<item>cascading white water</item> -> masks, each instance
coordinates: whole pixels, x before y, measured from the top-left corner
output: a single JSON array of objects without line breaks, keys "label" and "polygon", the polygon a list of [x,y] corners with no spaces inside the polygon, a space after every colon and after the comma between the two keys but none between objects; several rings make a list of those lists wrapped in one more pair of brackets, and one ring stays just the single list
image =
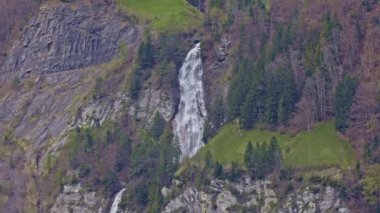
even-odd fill
[{"label": "cascading white water", "polygon": [[191,157],[195,155],[198,150],[203,146],[202,140],[204,128],[204,122],[206,115],[206,111],[204,101],[204,92],[202,80],[203,71],[200,50],[201,52],[200,43],[197,43],[193,49],[189,51],[183,64],[179,72],[180,100],[178,111],[174,119],[173,125],[174,133],[178,137],[182,154],[181,159],[187,156]]},{"label": "cascading white water", "polygon": [[116,213],[118,212],[118,208],[119,204],[121,201],[121,200],[123,193],[126,189],[125,188],[123,189],[117,193],[115,197],[112,205],[110,211],[110,213]]}]

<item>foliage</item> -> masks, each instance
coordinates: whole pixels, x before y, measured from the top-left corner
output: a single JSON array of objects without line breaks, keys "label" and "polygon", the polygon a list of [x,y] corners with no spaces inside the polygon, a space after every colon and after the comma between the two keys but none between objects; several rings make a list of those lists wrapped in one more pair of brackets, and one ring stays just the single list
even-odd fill
[{"label": "foliage", "polygon": [[153,122],[151,128],[150,127],[150,132],[155,140],[158,140],[160,137],[164,132],[166,124],[165,120],[162,117],[159,112],[156,112],[154,118],[153,117]]},{"label": "foliage", "polygon": [[131,162],[130,166],[131,178],[135,180],[132,187],[132,193],[130,193],[126,203],[137,203],[141,209],[148,206],[149,211],[157,212],[162,206],[162,196],[159,190],[164,186],[170,184],[178,165],[179,161],[180,151],[177,140],[175,140],[171,132],[171,129],[167,126],[159,138],[151,136],[151,137],[148,136],[138,143],[136,147],[132,150],[131,157]]},{"label": "foliage", "polygon": [[205,122],[205,126],[203,136],[203,140],[206,144],[210,138],[213,137],[224,123],[225,121],[225,105],[223,99],[224,98],[220,96],[216,98],[212,104],[211,108],[210,108],[208,116]]},{"label": "foliage", "polygon": [[117,177],[115,172],[111,171],[109,171],[106,175],[106,176],[103,181],[103,183],[105,187],[106,192],[108,196],[111,196],[117,192],[120,187],[120,184]]},{"label": "foliage", "polygon": [[136,75],[136,71],[134,71],[133,75],[132,73],[131,81],[129,87],[129,94],[132,98],[132,99],[136,100],[139,96],[140,91],[142,88],[141,82],[137,74]]},{"label": "foliage", "polygon": [[225,1],[223,0],[211,0],[210,3],[210,5],[211,7],[224,8]]},{"label": "foliage", "polygon": [[[124,130],[118,123],[106,122],[103,125],[91,128],[78,128],[71,132],[69,136],[69,141],[65,147],[62,154],[56,161],[66,161],[61,159],[67,157],[67,165],[69,169],[78,169],[78,177],[73,178],[72,180],[78,181],[78,178],[85,184],[93,184],[95,187],[102,187],[107,195],[112,196],[116,191],[120,189],[120,182],[117,173],[122,171],[127,163],[128,163],[131,150],[131,142],[124,131]],[[65,182],[71,180],[63,177],[65,168],[65,163],[60,163],[58,168],[53,168],[50,170],[56,170],[57,181],[59,181],[59,185],[61,185]],[[111,158],[105,154],[109,150],[113,147],[117,147],[116,151]],[[104,163],[108,165],[107,167],[103,167]],[[63,173],[58,175],[59,172]]]},{"label": "foliage", "polygon": [[173,61],[176,66],[178,70],[181,66],[186,55],[187,51],[187,46],[181,43],[178,43],[178,40],[181,39],[181,35],[177,34],[172,35],[172,34],[166,35],[168,34],[165,34],[160,36],[158,41],[156,55],[157,61],[162,62],[168,62]]},{"label": "foliage", "polygon": [[154,66],[155,62],[155,57],[154,48],[151,39],[149,33],[145,41],[141,44],[138,52],[139,64],[139,69],[144,69],[151,68]]},{"label": "foliage", "polygon": [[377,155],[375,154],[378,152],[380,145],[380,139],[377,135],[370,143],[366,143],[364,147],[364,159],[365,159],[367,163],[380,163],[380,157]]},{"label": "foliage", "polygon": [[174,34],[176,35],[161,35],[158,40],[157,44],[155,48],[156,49],[155,54],[156,61],[160,63],[157,70],[159,75],[159,78],[161,85],[167,85],[171,87],[171,88],[176,87],[178,83],[177,72],[180,68],[186,55],[188,47],[182,43],[178,43],[178,40],[181,39],[180,35]]},{"label": "foliage", "polygon": [[197,9],[193,7],[185,0],[162,0],[158,1],[146,0],[118,0],[118,5],[129,15],[138,17],[140,21],[144,21],[144,22],[149,24],[153,29],[168,32],[174,32],[185,31],[191,29],[197,25],[202,17],[202,15]]},{"label": "foliage", "polygon": [[213,164],[213,157],[210,151],[208,150],[205,155],[204,158],[204,160],[205,168],[208,169],[212,168]]},{"label": "foliage", "polygon": [[228,179],[233,182],[235,182],[241,178],[241,176],[243,173],[240,168],[238,163],[234,161],[232,162],[231,163],[231,167],[229,173],[227,175]]},{"label": "foliage", "polygon": [[278,139],[283,155],[284,166],[297,167],[324,166],[329,166],[338,165],[344,168],[351,166],[355,163],[352,148],[349,143],[340,139],[335,130],[333,121],[320,123],[308,132],[304,131],[295,135],[289,134],[282,134],[275,132],[257,129],[248,131],[242,130],[234,123],[229,123],[222,127],[218,134],[210,140],[208,144],[203,148],[199,152],[194,158],[195,161],[202,161],[208,149],[213,155],[214,160],[219,162],[226,166],[233,162],[237,162],[242,165],[244,162],[244,155],[248,142],[251,142],[254,147],[258,142],[270,141],[273,136]]},{"label": "foliage", "polygon": [[336,124],[336,129],[344,133],[349,126],[347,119],[347,115],[352,103],[358,84],[359,83],[357,79],[347,76],[344,76],[342,80],[337,87],[335,95],[335,102]]},{"label": "foliage", "polygon": [[279,147],[277,139],[273,137],[269,145],[265,142],[261,143],[257,143],[254,148],[251,143],[248,143],[245,153],[244,157],[245,165],[251,177],[256,179],[256,178],[260,179],[263,178],[274,170],[275,168],[280,166],[282,160],[280,147]]},{"label": "foliage", "polygon": [[214,174],[213,172],[214,177],[219,178],[217,179],[221,179],[223,177],[224,173],[223,169],[223,165],[216,161],[215,163],[214,170]]},{"label": "foliage", "polygon": [[241,118],[243,128],[248,130],[253,128],[255,124],[260,121],[263,121],[271,125],[284,124],[287,122],[290,114],[293,110],[295,104],[298,100],[298,93],[293,74],[286,64],[280,66],[277,70],[270,72],[264,72],[263,62],[265,65],[265,60],[263,57],[256,65],[252,65],[248,60],[243,60],[241,64],[236,71],[237,72],[235,77],[232,81],[228,99],[229,113],[229,119]]},{"label": "foliage", "polygon": [[362,186],[363,194],[368,203],[372,205],[376,204],[380,191],[380,165],[374,165],[369,168],[365,178],[361,181]]},{"label": "foliage", "polygon": [[97,77],[95,81],[95,84],[93,94],[93,100],[97,100],[105,96],[105,92],[103,88],[104,86],[104,82],[102,78],[101,77]]},{"label": "foliage", "polygon": [[129,94],[132,98],[136,100],[138,98],[140,91],[142,88],[142,83],[144,79],[148,78],[150,74],[150,70],[155,64],[155,52],[154,47],[152,43],[150,35],[148,34],[146,39],[145,40],[140,46],[138,53],[138,60],[135,68],[133,68],[133,71],[131,76],[130,83],[128,86]]}]

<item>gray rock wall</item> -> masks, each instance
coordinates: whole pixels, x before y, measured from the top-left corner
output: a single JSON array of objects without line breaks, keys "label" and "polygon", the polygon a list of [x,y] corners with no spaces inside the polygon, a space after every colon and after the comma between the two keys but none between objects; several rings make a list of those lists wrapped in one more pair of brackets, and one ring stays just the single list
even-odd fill
[{"label": "gray rock wall", "polygon": [[31,18],[21,35],[14,43],[2,68],[3,72],[17,72],[21,76],[27,73],[50,73],[81,68],[109,61],[119,52],[120,47],[123,43],[127,45],[134,43],[138,37],[138,29],[130,24],[116,13],[116,9],[111,6],[101,5],[103,6],[93,7],[84,3],[74,3],[76,4],[54,3],[48,3],[41,7],[37,15]]},{"label": "gray rock wall", "polygon": [[[284,213],[294,213],[305,212],[309,213],[324,212],[335,212],[346,213],[350,212],[343,200],[339,198],[339,191],[330,186],[312,185],[313,188],[319,188],[317,192],[312,190],[309,186],[302,187],[290,193],[283,199],[274,189],[271,182],[267,180],[255,181],[245,178],[244,181],[240,181],[236,183],[232,183],[228,181],[220,180],[212,180],[209,186],[201,190],[194,187],[185,188],[182,193],[177,194],[165,207],[164,212],[191,212],[195,213],[202,212],[216,212],[214,213],[240,212],[243,207],[249,212],[253,211],[265,213],[275,212]],[[174,192],[176,187],[173,186],[166,191]],[[166,197],[174,195],[169,193]]]}]

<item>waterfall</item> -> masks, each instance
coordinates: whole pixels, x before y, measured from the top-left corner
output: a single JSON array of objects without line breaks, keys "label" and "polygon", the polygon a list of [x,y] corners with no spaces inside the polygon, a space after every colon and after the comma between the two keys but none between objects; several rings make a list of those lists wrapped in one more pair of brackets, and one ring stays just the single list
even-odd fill
[{"label": "waterfall", "polygon": [[121,201],[121,200],[123,193],[126,189],[125,188],[123,189],[117,193],[114,199],[113,203],[111,207],[110,213],[116,213],[118,212],[118,208],[119,204]]},{"label": "waterfall", "polygon": [[198,150],[204,145],[202,141],[204,126],[204,122],[206,115],[206,111],[204,101],[204,93],[202,81],[202,76],[203,74],[200,50],[201,52],[200,43],[197,43],[194,48],[189,51],[179,72],[180,98],[180,102],[177,113],[174,119],[173,126],[174,132],[179,141],[182,154],[181,159],[187,156],[191,157],[195,155]]}]

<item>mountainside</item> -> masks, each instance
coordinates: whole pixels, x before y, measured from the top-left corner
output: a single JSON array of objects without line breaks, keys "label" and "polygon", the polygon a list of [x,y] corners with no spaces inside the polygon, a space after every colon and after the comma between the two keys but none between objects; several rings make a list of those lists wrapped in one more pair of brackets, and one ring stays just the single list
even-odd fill
[{"label": "mountainside", "polygon": [[318,1],[296,0],[35,0],[0,0],[0,189],[0,208],[6,212],[378,212],[380,208],[380,88],[379,84],[380,58],[380,2],[376,0],[336,0]]}]

